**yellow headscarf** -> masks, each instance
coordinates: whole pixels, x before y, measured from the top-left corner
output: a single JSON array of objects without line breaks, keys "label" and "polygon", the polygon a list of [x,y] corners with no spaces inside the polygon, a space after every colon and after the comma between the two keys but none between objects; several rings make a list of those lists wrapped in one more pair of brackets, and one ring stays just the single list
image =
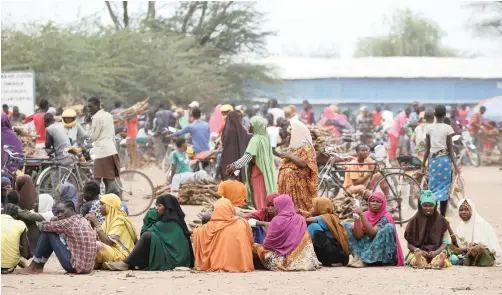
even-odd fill
[{"label": "yellow headscarf", "polygon": [[133,243],[135,244],[137,240],[137,234],[135,228],[129,219],[126,216],[128,215],[121,208],[121,200],[117,195],[113,194],[107,194],[101,197],[100,201],[106,205],[106,213],[105,220],[102,226],[104,232],[108,234],[110,231],[114,222],[118,219],[123,221],[129,233],[133,239]]}]

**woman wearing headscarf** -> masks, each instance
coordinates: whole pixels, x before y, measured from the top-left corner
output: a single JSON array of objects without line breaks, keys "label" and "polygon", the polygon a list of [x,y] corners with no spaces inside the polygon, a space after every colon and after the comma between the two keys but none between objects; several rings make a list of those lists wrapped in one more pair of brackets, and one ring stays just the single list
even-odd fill
[{"label": "woman wearing headscarf", "polygon": [[447,248],[450,243],[450,236],[448,232],[449,222],[437,211],[437,200],[430,190],[422,190],[420,200],[420,205],[417,212],[407,225],[404,236],[408,243],[408,248],[409,252],[406,258],[406,264],[410,266],[421,268],[423,267],[446,268],[452,265],[448,257]]},{"label": "woman wearing headscarf", "polygon": [[252,252],[253,237],[247,221],[239,217],[235,216],[235,209],[228,199],[222,198],[216,202],[210,221],[201,227],[194,230],[192,236],[195,258],[195,263],[197,270],[202,271],[246,272],[254,271]]},{"label": "woman wearing headscarf", "polygon": [[332,124],[332,119],[333,121],[336,116],[336,115],[332,107],[325,107],[324,109],[323,116],[319,122],[319,125],[326,128],[330,128],[332,134],[336,136],[336,137],[340,137],[340,133],[336,127]]},{"label": "woman wearing headscarf", "polygon": [[278,193],[275,192],[267,196],[266,201],[266,207],[255,211],[243,217],[248,220],[254,220],[251,222],[256,222],[256,226],[252,228],[253,235],[255,243],[262,243],[265,237],[266,232],[265,228],[268,224],[273,218],[273,217],[277,215],[277,211],[274,206],[274,199],[280,196]]},{"label": "woman wearing headscarf", "polygon": [[315,252],[319,260],[323,265],[328,266],[337,264],[348,265],[350,252],[347,230],[341,225],[339,218],[335,213],[333,204],[331,200],[325,197],[315,198],[312,200],[313,206],[313,213],[314,217],[307,218],[308,230],[313,242]]},{"label": "woman wearing headscarf", "polygon": [[[253,251],[259,258],[264,267],[273,271],[308,271],[315,270],[321,267],[321,263],[317,259],[311,239],[307,229],[305,218],[297,214],[291,197],[287,195],[282,195],[274,199],[274,206],[278,213],[268,225],[266,237],[262,244],[253,244]],[[249,220],[250,226],[256,226],[255,222]]]},{"label": "woman wearing headscarf", "polygon": [[354,258],[348,266],[359,268],[369,265],[379,265],[400,266],[404,266],[404,258],[394,221],[392,216],[387,210],[387,201],[385,195],[381,192],[375,192],[369,197],[368,202],[369,210],[363,213],[359,206],[353,206],[352,210],[358,216],[353,224],[347,223],[344,224],[348,234],[349,242],[349,247]]},{"label": "woman wearing headscarf", "polygon": [[75,209],[76,207],[79,213],[79,200],[78,191],[74,185],[70,183],[65,183],[59,186],[59,196],[53,206],[52,209],[53,214],[56,215],[57,207],[59,203],[66,199],[69,199],[74,203]]},{"label": "woman wearing headscarf", "polygon": [[265,200],[267,195],[277,191],[277,183],[274,164],[274,158],[270,141],[266,128],[266,124],[263,117],[255,116],[250,121],[251,125],[249,131],[253,135],[243,156],[238,160],[227,167],[227,174],[234,173],[236,169],[241,169],[251,162],[246,172],[246,184],[248,191],[247,199],[248,204],[259,210],[267,206]]},{"label": "woman wearing headscarf", "polygon": [[116,194],[107,194],[100,199],[101,205],[100,210],[102,215],[105,216],[105,220],[101,226],[95,214],[90,213],[86,217],[90,222],[92,227],[96,229],[98,236],[98,252],[96,256],[96,266],[99,267],[106,262],[114,262],[123,261],[130,253],[138,240],[137,234],[133,224],[131,222],[126,216],[126,214],[121,208],[121,200]]},{"label": "woman wearing headscarf", "polygon": [[291,137],[288,152],[279,156],[283,159],[282,165],[279,171],[278,184],[278,190],[279,194],[283,194],[291,196],[294,202],[295,207],[299,213],[306,217],[311,216],[312,206],[312,199],[318,197],[318,172],[316,154],[312,142],[312,138],[309,130],[305,124],[298,120],[290,120],[291,128],[289,131]]},{"label": "woman wearing headscarf", "polygon": [[[220,170],[221,179],[224,180],[228,179],[228,175],[224,172],[227,166],[241,158],[245,152],[249,141],[248,134],[241,123],[240,117],[237,112],[231,111],[228,114],[221,139],[223,150],[221,155]],[[244,169],[240,169],[240,173],[237,179],[243,183],[245,182],[245,173]]]},{"label": "woman wearing headscarf", "polygon": [[31,177],[27,175],[21,175],[16,178],[15,186],[15,190],[19,193],[20,197],[19,203],[19,207],[24,210],[32,210],[33,206],[36,201],[37,195],[35,186]]},{"label": "woman wearing headscarf", "polygon": [[54,200],[52,196],[48,194],[40,194],[37,199],[36,203],[34,205],[34,212],[39,213],[45,220],[46,221],[51,221],[51,220],[54,216],[53,211],[52,213],[52,208],[54,204]]},{"label": "woman wearing headscarf", "polygon": [[188,267],[192,268],[194,265],[194,256],[189,232],[184,219],[185,215],[175,197],[171,195],[162,195],[157,198],[156,203],[156,208],[152,208],[148,211],[143,220],[143,226],[141,232],[141,237],[128,257],[122,262],[114,262],[104,263],[105,267],[111,270],[120,270],[124,271],[133,268],[154,271],[172,270],[177,267]]},{"label": "woman wearing headscarf", "polygon": [[[11,124],[7,115],[2,111],[1,118],[1,133],[2,153],[1,162],[2,168],[7,160],[6,154],[3,150],[3,146],[9,145],[12,152],[21,154],[23,153],[22,149],[22,145],[21,141],[15,132],[12,128]],[[11,171],[15,171],[19,166],[15,165],[11,165],[7,167]]]},{"label": "woman wearing headscarf", "polygon": [[502,250],[496,233],[491,225],[480,216],[476,210],[474,202],[470,199],[465,199],[460,201],[459,214],[461,220],[456,230],[456,239],[459,247],[453,251],[456,257],[463,261],[463,266],[490,266],[502,264]]}]

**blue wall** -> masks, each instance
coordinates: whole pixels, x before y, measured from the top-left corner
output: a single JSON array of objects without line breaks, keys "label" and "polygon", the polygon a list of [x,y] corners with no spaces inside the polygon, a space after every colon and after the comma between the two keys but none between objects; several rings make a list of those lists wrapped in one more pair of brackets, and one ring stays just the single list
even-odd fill
[{"label": "blue wall", "polygon": [[312,104],[352,104],[356,103],[369,104],[406,104],[415,101],[428,104],[458,104],[462,103],[475,104],[480,101],[489,98],[502,95],[502,89],[498,88],[502,83],[502,79],[427,79],[423,78],[417,79],[338,78],[330,79],[300,80],[286,80],[278,85],[270,86],[258,86],[252,91],[258,97],[266,97],[275,98],[286,103],[297,104],[306,99]]}]

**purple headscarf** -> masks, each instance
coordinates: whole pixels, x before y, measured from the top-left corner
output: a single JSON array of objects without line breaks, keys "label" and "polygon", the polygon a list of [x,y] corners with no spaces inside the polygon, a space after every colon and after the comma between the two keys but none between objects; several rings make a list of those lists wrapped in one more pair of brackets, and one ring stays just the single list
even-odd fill
[{"label": "purple headscarf", "polygon": [[[1,117],[1,140],[2,148],[1,146],[2,154],[2,168],[7,158],[5,154],[4,156],[3,145],[10,145],[12,151],[18,153],[22,153],[22,145],[21,141],[17,135],[13,130],[7,114],[2,112]],[[18,167],[9,167],[9,170],[13,170],[11,168],[15,169]]]},{"label": "purple headscarf", "polygon": [[282,256],[290,254],[300,243],[307,229],[307,225],[304,217],[296,213],[296,210],[292,198],[288,195],[282,195],[274,199],[274,205],[279,214],[274,217],[269,225],[265,239],[262,245],[266,250],[273,251]]}]

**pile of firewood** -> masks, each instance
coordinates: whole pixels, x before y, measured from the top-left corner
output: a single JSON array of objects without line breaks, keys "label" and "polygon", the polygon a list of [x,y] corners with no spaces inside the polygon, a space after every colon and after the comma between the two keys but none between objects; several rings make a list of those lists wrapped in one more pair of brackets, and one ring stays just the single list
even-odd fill
[{"label": "pile of firewood", "polygon": [[24,155],[31,155],[35,153],[35,141],[36,135],[32,132],[31,132],[23,126],[21,125],[17,125],[19,126],[13,126],[13,129],[16,133],[20,139],[22,143],[22,150]]},{"label": "pile of firewood", "polygon": [[180,205],[202,205],[208,202],[208,198],[211,199],[218,199],[219,195],[217,194],[218,188],[218,182],[211,180],[197,180],[199,181],[186,183],[180,186],[180,189],[178,195],[178,201]]},{"label": "pile of firewood", "polygon": [[170,186],[166,184],[161,184],[163,185],[157,185],[155,188],[155,196],[158,197],[165,194],[170,193]]},{"label": "pile of firewood", "polygon": [[[208,213],[212,213],[214,210],[214,205],[218,198],[214,196],[209,196],[205,198],[206,200],[204,207],[201,210],[197,215],[198,218],[193,220],[189,222],[189,226],[190,226],[192,230],[201,226],[202,226],[202,218],[204,214]],[[244,209],[237,207],[235,207],[235,215],[241,217],[243,217],[252,212],[256,210],[254,208]]]},{"label": "pile of firewood", "polygon": [[340,153],[344,152],[343,143],[340,139],[335,137],[331,132],[329,128],[322,127],[318,126],[308,126],[311,134],[315,150],[319,153]]},{"label": "pile of firewood", "polygon": [[143,114],[147,112],[149,107],[148,100],[149,102],[149,98],[147,97],[146,99],[140,102],[139,102],[125,110],[119,113],[120,114],[113,115],[114,123],[117,123],[129,120],[133,120],[134,119],[138,116]]}]

